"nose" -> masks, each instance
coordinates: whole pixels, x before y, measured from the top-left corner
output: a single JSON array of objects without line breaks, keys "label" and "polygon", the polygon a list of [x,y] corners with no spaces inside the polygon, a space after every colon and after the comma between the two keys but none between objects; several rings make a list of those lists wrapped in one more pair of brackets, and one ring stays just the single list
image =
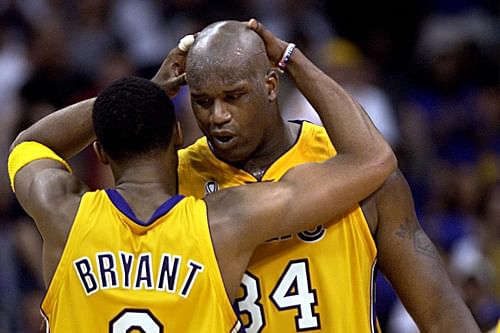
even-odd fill
[{"label": "nose", "polygon": [[214,102],[212,116],[212,123],[215,125],[222,125],[230,121],[231,119],[231,114],[229,110],[228,111],[224,102],[219,100],[215,100]]}]

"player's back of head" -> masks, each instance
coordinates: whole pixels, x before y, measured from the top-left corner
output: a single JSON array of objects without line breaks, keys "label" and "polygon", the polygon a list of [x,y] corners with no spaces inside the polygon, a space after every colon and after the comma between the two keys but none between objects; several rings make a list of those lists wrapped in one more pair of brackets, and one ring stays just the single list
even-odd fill
[{"label": "player's back of head", "polygon": [[109,156],[114,160],[123,160],[131,157],[153,152],[167,147],[171,140],[175,122],[174,106],[169,98],[161,88],[149,80],[133,76],[116,80],[99,94],[94,104],[92,117],[96,136]]}]

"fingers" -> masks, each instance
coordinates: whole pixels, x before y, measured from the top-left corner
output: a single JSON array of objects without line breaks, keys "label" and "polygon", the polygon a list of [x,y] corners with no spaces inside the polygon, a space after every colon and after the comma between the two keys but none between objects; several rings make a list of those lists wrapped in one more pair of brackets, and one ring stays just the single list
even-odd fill
[{"label": "fingers", "polygon": [[265,27],[262,23],[253,18],[248,21],[247,26],[261,36],[262,39],[266,42],[272,42],[276,37],[268,30]]},{"label": "fingers", "polygon": [[179,91],[181,86],[187,84],[186,75],[184,72],[183,74],[171,78],[166,81],[161,87],[170,98],[174,98],[177,94]]},{"label": "fingers", "polygon": [[247,27],[251,29],[255,32],[261,37],[264,42],[269,59],[272,65],[275,66],[279,63],[278,62],[282,57],[283,53],[286,48],[288,43],[285,42],[274,35],[271,31],[267,30],[263,24],[256,20],[257,19],[251,18],[247,23]]},{"label": "fingers", "polygon": [[182,74],[173,78],[169,80],[169,85],[173,87],[178,87],[187,83],[186,78],[186,73],[182,73]]},{"label": "fingers", "polygon": [[253,18],[252,18],[248,21],[247,26],[253,30],[257,30],[259,24],[257,20]]},{"label": "fingers", "polygon": [[256,20],[256,19],[253,18],[249,20],[247,24],[248,27],[253,30],[257,33],[263,38],[268,37],[267,35],[266,37],[267,31],[264,27],[263,24]]}]

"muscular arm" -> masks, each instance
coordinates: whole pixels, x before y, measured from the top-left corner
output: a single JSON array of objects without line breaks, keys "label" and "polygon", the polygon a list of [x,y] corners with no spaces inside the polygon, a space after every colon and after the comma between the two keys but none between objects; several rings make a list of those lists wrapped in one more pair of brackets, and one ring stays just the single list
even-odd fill
[{"label": "muscular arm", "polygon": [[[28,164],[18,171],[14,180],[16,197],[27,213],[34,219],[38,229],[44,240],[44,276],[46,282],[50,281],[53,272],[58,261],[80,201],[81,197],[89,188],[75,176],[67,171],[65,167],[60,163],[51,159],[39,159]],[[50,148],[65,160],[78,153],[95,139],[92,121],[92,110],[95,97],[74,104],[59,110],[42,119],[19,134],[11,146],[11,150],[21,143],[28,141],[35,141],[41,143]],[[158,84],[169,94],[174,95],[178,89],[179,85],[185,82],[184,75],[179,75],[182,70],[185,53],[180,51],[176,48],[170,53],[153,79]]]},{"label": "muscular arm", "polygon": [[[52,149],[65,160],[72,157],[89,145],[95,139],[95,135],[92,122],[92,109],[95,98],[91,98],[66,107],[55,112],[42,119],[19,134],[11,146],[11,150],[20,143],[27,141],[37,141]],[[62,174],[64,168],[58,163],[46,161],[46,163],[31,163],[35,166],[23,168],[19,173],[22,177],[16,177],[15,182],[17,190],[16,195],[23,206],[33,217],[46,211],[53,211],[41,204],[42,202],[51,203],[56,196],[68,194],[67,189],[79,194],[88,189],[85,185],[74,181],[72,176]],[[177,48],[174,48],[165,59],[152,81],[159,85],[170,97],[175,96],[180,86],[185,83],[184,69],[185,65],[185,53]],[[49,168],[60,168],[60,172],[41,172]],[[39,176],[47,178],[52,184],[48,187]],[[40,187],[33,187],[33,185],[43,184],[43,190],[34,191]],[[37,176],[39,178],[37,182],[34,181]]]},{"label": "muscular arm", "polygon": [[[236,242],[228,242],[233,248],[227,251],[231,253],[229,266],[242,261],[246,267],[245,259],[231,258],[240,254],[248,259],[255,245],[273,237],[308,229],[332,220],[377,189],[396,167],[396,160],[391,149],[363,111],[342,88],[307,59],[300,51],[295,50],[287,67],[290,75],[321,114],[328,133],[338,148],[337,156],[323,163],[312,163],[299,166],[287,172],[279,182],[254,184],[212,194],[206,198],[211,225],[212,235],[224,229],[222,237],[240,240]],[[278,57],[269,51],[275,49],[275,54],[282,54],[286,46],[284,42],[277,39],[260,25],[256,29],[265,42],[271,61]],[[230,296],[233,290],[226,274],[225,280]],[[239,284],[242,270],[234,281]],[[232,223],[235,219],[241,223]]]},{"label": "muscular arm", "polygon": [[378,262],[382,271],[388,278],[407,309],[422,332],[480,332],[472,316],[452,284],[437,251],[431,241],[420,226],[415,213],[412,197],[409,187],[402,174],[399,172],[392,175],[375,195],[378,223],[376,234],[376,240],[378,251]]},{"label": "muscular arm", "polygon": [[[328,133],[336,145],[339,154],[323,163],[312,163],[300,166],[288,171],[278,184],[261,184],[243,189],[235,189],[228,200],[238,203],[242,200],[247,203],[243,210],[253,220],[253,212],[263,214],[259,219],[273,221],[271,230],[266,227],[261,237],[275,236],[293,231],[304,230],[326,222],[339,215],[377,189],[396,166],[396,159],[390,147],[377,130],[364,111],[341,86],[325,74],[300,52],[297,48],[292,55],[288,64],[287,71],[298,87],[320,113]],[[283,53],[287,44],[273,35],[260,24],[250,21],[251,26],[264,40],[270,61],[276,63]],[[236,205],[235,214],[241,215],[241,205]],[[252,231],[258,236],[259,232]]]}]

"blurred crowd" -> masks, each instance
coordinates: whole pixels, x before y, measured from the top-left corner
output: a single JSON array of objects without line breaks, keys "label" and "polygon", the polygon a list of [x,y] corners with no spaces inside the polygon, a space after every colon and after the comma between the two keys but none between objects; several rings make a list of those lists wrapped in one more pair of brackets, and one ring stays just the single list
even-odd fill
[{"label": "blurred crowd", "polygon": [[[485,0],[425,0],[399,4],[361,1],[279,0],[214,1],[203,0],[0,0],[0,195],[0,333],[9,332],[31,333],[39,331],[41,322],[39,307],[44,290],[41,269],[41,240],[31,220],[23,213],[10,192],[6,167],[8,148],[17,133],[50,112],[82,99],[94,96],[114,79],[130,74],[151,78],[164,57],[183,35],[192,33],[217,20],[258,18],[277,35],[296,44],[327,73],[343,85],[364,107],[397,153],[400,167],[410,183],[421,224],[439,249],[455,284],[483,330],[490,330],[500,317],[500,22],[498,2]],[[418,331],[384,277],[379,273],[377,300],[378,317],[385,333],[414,333]],[[283,115],[290,119],[304,118],[319,123],[319,119],[306,101],[283,75],[280,97]],[[108,169],[99,166],[91,150],[86,150],[70,161],[76,172],[95,188],[112,185]],[[184,87],[174,101],[186,134],[185,145],[192,143],[200,135],[190,111],[188,90]]]}]

